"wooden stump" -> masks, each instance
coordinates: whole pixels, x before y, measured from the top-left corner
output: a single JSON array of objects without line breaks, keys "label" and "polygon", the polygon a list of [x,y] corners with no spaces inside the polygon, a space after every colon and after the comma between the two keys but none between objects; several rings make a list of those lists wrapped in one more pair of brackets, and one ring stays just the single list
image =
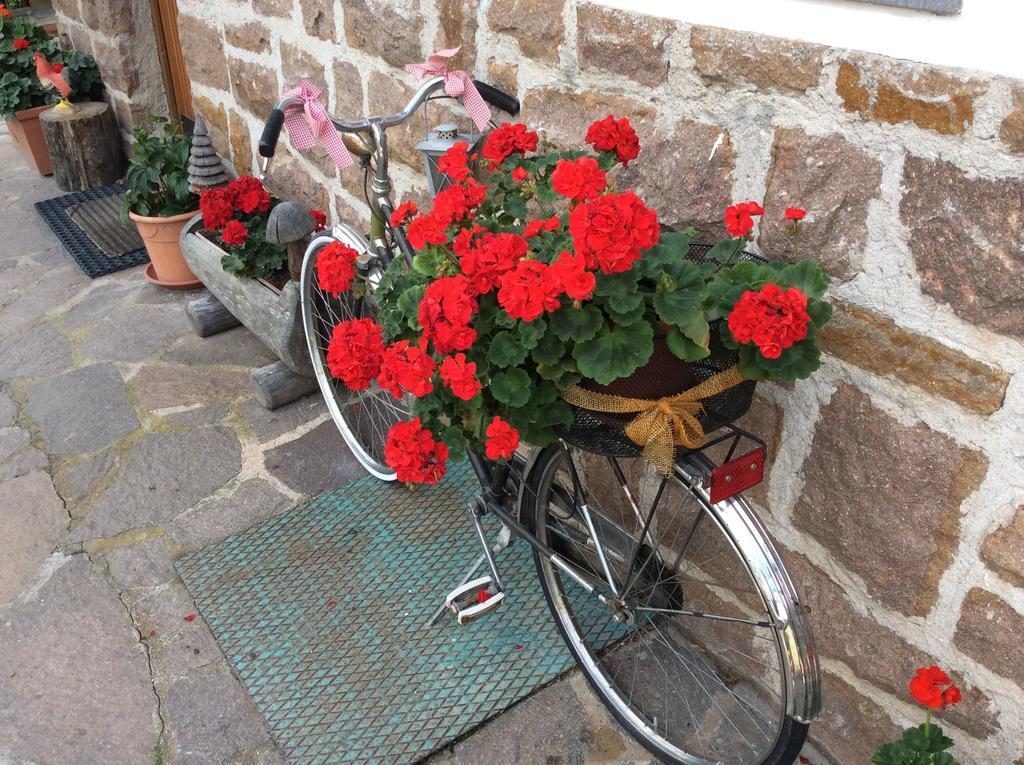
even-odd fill
[{"label": "wooden stump", "polygon": [[316,378],[297,374],[282,362],[278,361],[255,369],[251,374],[254,396],[265,409],[272,410],[313,393],[319,389]]},{"label": "wooden stump", "polygon": [[40,125],[48,146],[57,186],[64,191],[80,191],[113,184],[124,175],[125,163],[121,141],[112,110],[105,102],[82,102],[74,104],[74,110],[49,109],[40,115]]},{"label": "wooden stump", "polygon": [[186,313],[197,335],[205,338],[229,330],[242,324],[214,295],[208,295],[189,302],[186,307]]}]

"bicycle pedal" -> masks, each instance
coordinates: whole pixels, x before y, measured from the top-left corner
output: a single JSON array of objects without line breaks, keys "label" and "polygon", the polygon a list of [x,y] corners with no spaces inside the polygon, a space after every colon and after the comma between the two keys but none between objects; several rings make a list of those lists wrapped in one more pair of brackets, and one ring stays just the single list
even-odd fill
[{"label": "bicycle pedal", "polygon": [[447,597],[445,601],[446,608],[453,614],[461,626],[491,613],[499,607],[505,598],[505,592],[497,589],[492,578],[488,575],[470,581],[453,590]]}]

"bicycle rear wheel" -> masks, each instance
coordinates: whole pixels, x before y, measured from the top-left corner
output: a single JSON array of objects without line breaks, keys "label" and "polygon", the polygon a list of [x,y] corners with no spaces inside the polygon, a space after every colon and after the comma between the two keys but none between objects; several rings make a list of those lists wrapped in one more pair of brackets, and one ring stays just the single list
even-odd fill
[{"label": "bicycle rear wheel", "polygon": [[[768,603],[793,588],[777,557],[750,555],[750,539],[737,540],[736,515],[717,511],[681,471],[665,480],[642,461],[606,458],[555,445],[544,450],[530,472],[523,503],[524,522],[589,584],[611,595],[615,605],[607,606],[547,558],[535,555],[543,590],[563,638],[596,692],[628,732],[663,761],[688,765],[788,765],[797,758],[808,727],[791,715],[791,701],[811,682],[816,707],[817,674],[809,632],[794,594],[792,600],[798,617],[782,625]],[[793,666],[794,641],[797,655],[807,656],[810,666]],[[743,536],[761,528],[757,523],[743,527]],[[576,496],[570,458],[577,475],[580,494]],[[762,529],[764,549],[773,551]]]},{"label": "bicycle rear wheel", "polygon": [[[315,266],[318,253],[336,238],[326,235],[314,239],[308,247],[303,261],[300,290],[304,328],[312,365],[322,394],[332,418],[353,454],[369,473],[383,480],[395,480],[395,473],[385,462],[383,453],[387,432],[399,420],[408,419],[408,408],[404,400],[397,400],[374,383],[366,390],[355,392],[331,375],[326,362],[327,348],[334,327],[342,321],[355,318],[377,318],[371,294],[358,300],[349,294],[334,296],[321,290],[317,283]],[[356,232],[345,227],[335,227],[335,233],[344,236],[339,240],[363,253],[369,248],[366,240]],[[371,265],[370,282],[379,277],[380,269]]]}]

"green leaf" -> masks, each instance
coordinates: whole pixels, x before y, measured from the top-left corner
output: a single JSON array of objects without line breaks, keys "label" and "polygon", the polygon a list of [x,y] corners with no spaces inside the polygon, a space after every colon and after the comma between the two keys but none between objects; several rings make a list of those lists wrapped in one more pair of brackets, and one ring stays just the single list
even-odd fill
[{"label": "green leaf", "polygon": [[502,331],[493,336],[488,352],[488,360],[497,367],[510,367],[519,365],[525,360],[528,353],[527,349],[520,343],[512,332]]},{"label": "green leaf", "polygon": [[742,251],[742,246],[737,244],[735,240],[726,240],[718,243],[709,251],[703,256],[707,260],[722,263],[727,263],[730,259],[734,259],[738,254],[737,250]]},{"label": "green leaf", "polygon": [[527,403],[530,397],[530,377],[523,369],[514,368],[495,375],[491,378],[490,392],[496,400],[511,407],[522,407]]},{"label": "green leaf", "polygon": [[608,312],[609,318],[613,324],[623,326],[628,326],[636,323],[643,319],[647,313],[645,304],[641,303],[632,310],[624,313],[617,312],[609,309]]},{"label": "green leaf", "polygon": [[699,318],[703,318],[703,304],[704,294],[701,289],[688,288],[679,284],[676,289],[669,291],[659,291],[655,293],[652,302],[655,309],[660,319],[666,323],[680,326],[689,325]]},{"label": "green leaf", "polygon": [[525,349],[530,350],[534,349],[546,332],[547,324],[545,320],[540,317],[530,322],[519,321],[517,328],[517,332],[518,340]]},{"label": "green leaf", "polygon": [[638,279],[639,274],[633,271],[611,275],[598,273],[594,295],[605,298],[605,302],[611,310],[620,313],[630,313],[643,304],[644,298],[639,289]]},{"label": "green leaf", "polygon": [[461,428],[456,426],[449,426],[442,432],[442,439],[449,449],[449,458],[453,460],[458,461],[464,458],[468,446],[468,442]]},{"label": "green leaf", "polygon": [[818,330],[828,322],[832,316],[833,310],[832,305],[826,302],[818,300],[809,301],[807,310],[813,324],[815,331]]},{"label": "green leaf", "polygon": [[437,274],[437,259],[429,250],[418,254],[413,257],[413,267],[417,272],[429,277],[435,277]]},{"label": "green leaf", "polygon": [[739,365],[740,371],[744,378],[750,380],[766,380],[771,378],[770,373],[759,365],[758,361],[763,358],[756,347],[749,345],[743,345],[738,347]]},{"label": "green leaf", "polygon": [[782,351],[781,357],[774,359],[768,359],[763,357],[757,349],[750,346],[741,346],[741,348],[750,347],[757,355],[757,364],[763,369],[770,373],[772,378],[787,380],[805,379],[819,367],[821,352],[813,339],[805,339]]},{"label": "green leaf", "polygon": [[666,337],[666,343],[674,355],[683,360],[692,362],[706,357],[710,355],[710,349],[705,345],[701,345],[695,342],[681,331],[678,327],[672,327]]},{"label": "green leaf", "polygon": [[581,374],[601,384],[606,384],[629,375],[648,362],[653,352],[653,331],[649,323],[640,322],[629,326],[617,326],[603,329],[593,339],[577,344],[573,350],[573,354]]},{"label": "green leaf", "polygon": [[778,273],[776,282],[781,286],[795,286],[810,298],[815,299],[823,297],[828,288],[829,282],[817,261],[809,260],[802,260],[785,268]]},{"label": "green leaf", "polygon": [[550,315],[550,325],[552,330],[560,339],[581,342],[593,338],[600,330],[604,323],[603,317],[600,310],[595,306],[588,304],[577,309],[570,305],[564,306]]},{"label": "green leaf", "polygon": [[658,245],[645,251],[638,265],[644,277],[655,280],[663,270],[677,263],[683,262],[692,263],[688,258],[690,244],[695,234],[694,230],[690,229],[683,232],[663,232]]},{"label": "green leaf", "polygon": [[553,333],[547,333],[540,341],[536,347],[532,350],[532,357],[538,364],[553,365],[558,363],[565,354],[566,350],[565,344]]},{"label": "green leaf", "polygon": [[421,285],[415,285],[402,292],[398,299],[397,304],[398,308],[410,327],[413,328],[418,327],[419,305],[425,293],[425,286]]}]

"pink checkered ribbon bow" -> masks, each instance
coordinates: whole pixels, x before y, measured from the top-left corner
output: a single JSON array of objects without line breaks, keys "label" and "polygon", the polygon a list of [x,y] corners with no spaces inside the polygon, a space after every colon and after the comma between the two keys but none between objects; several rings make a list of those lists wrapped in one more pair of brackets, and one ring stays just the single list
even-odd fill
[{"label": "pink checkered ribbon bow", "polygon": [[285,123],[293,145],[300,151],[306,151],[314,147],[319,141],[335,164],[341,169],[353,164],[353,159],[331,121],[322,100],[322,90],[306,80],[302,80],[297,87],[285,93],[284,97],[295,97],[301,100],[302,104],[289,106],[285,112]]},{"label": "pink checkered ribbon bow", "polygon": [[490,111],[469,75],[463,70],[448,70],[448,60],[457,54],[462,46],[441,50],[428,57],[427,63],[411,64],[405,67],[408,72],[418,79],[425,79],[436,76],[444,76],[445,93],[454,98],[461,98],[463,104],[479,131],[484,132],[491,117]]}]

